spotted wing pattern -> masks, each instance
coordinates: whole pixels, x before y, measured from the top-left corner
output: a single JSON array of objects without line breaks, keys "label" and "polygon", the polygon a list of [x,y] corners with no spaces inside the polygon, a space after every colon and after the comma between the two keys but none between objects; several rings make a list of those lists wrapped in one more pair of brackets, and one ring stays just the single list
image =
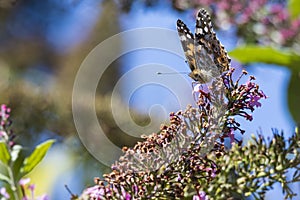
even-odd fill
[{"label": "spotted wing pattern", "polygon": [[195,55],[194,36],[184,22],[179,19],[178,18],[177,25],[177,29],[184,52],[191,71],[195,70],[197,66],[196,65]]},{"label": "spotted wing pattern", "polygon": [[212,26],[211,20],[209,15],[205,9],[200,9],[197,15],[195,36],[193,35],[186,25],[180,20],[177,21],[177,28],[185,55],[188,63],[191,70],[190,77],[197,81],[201,83],[205,83],[209,82],[214,78],[219,76],[223,72],[228,70],[230,66],[230,59],[224,47],[217,38]]}]

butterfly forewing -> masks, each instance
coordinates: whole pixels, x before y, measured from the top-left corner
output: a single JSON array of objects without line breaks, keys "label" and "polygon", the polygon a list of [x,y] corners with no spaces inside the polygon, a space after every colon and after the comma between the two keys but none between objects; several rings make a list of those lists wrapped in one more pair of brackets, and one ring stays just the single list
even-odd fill
[{"label": "butterfly forewing", "polygon": [[195,70],[196,66],[195,54],[194,37],[194,36],[185,24],[184,22],[179,19],[177,21],[177,29],[180,39],[185,55],[191,71]]},{"label": "butterfly forewing", "polygon": [[205,9],[200,9],[197,15],[195,37],[196,42],[203,46],[203,47],[207,49],[208,53],[213,56],[213,59],[215,64],[219,69],[221,73],[228,70],[230,66],[230,59],[224,47],[220,42],[216,36],[216,34],[213,30],[213,25],[212,27],[211,19],[208,13]]},{"label": "butterfly forewing", "polygon": [[230,66],[230,59],[227,54],[224,48],[220,42],[217,38],[212,26],[211,20],[209,14],[204,9],[200,9],[197,16],[196,25],[195,35],[193,35],[186,25],[180,20],[177,21],[177,28],[184,51],[191,70],[192,72],[188,75],[195,80],[201,83],[205,83],[209,82],[214,78],[219,76],[223,72],[228,70]]}]

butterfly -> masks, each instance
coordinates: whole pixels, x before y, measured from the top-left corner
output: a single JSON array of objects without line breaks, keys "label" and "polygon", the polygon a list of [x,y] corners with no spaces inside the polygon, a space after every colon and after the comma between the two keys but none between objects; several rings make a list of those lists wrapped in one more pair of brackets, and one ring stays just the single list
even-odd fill
[{"label": "butterfly", "polygon": [[189,74],[190,77],[201,84],[210,82],[214,78],[220,76],[221,74],[229,69],[231,60],[226,51],[224,47],[220,42],[216,36],[216,34],[213,29],[210,16],[205,9],[200,9],[197,14],[195,34],[191,32],[184,22],[179,19],[177,21],[177,29],[181,42],[188,64],[191,70]]}]

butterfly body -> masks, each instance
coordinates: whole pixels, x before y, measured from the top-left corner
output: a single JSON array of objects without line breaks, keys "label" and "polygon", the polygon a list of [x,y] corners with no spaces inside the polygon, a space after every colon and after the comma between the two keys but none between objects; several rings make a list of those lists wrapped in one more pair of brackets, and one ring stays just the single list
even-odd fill
[{"label": "butterfly body", "polygon": [[200,9],[197,15],[196,23],[196,27],[195,34],[191,32],[184,22],[178,19],[177,24],[177,29],[188,64],[191,70],[189,76],[196,81],[200,83],[206,83],[210,82],[214,78],[220,76],[223,72],[228,70],[230,66],[230,59],[224,47],[217,38],[212,26],[210,17],[206,10]]}]

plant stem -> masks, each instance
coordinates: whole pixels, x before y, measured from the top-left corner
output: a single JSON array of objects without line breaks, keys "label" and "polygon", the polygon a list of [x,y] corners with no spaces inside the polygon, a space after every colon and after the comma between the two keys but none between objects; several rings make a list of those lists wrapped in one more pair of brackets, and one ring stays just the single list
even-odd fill
[{"label": "plant stem", "polygon": [[11,189],[13,193],[14,197],[15,200],[19,200],[19,197],[17,189],[14,178],[14,174],[13,174],[11,166],[7,166],[7,169],[10,180]]}]

